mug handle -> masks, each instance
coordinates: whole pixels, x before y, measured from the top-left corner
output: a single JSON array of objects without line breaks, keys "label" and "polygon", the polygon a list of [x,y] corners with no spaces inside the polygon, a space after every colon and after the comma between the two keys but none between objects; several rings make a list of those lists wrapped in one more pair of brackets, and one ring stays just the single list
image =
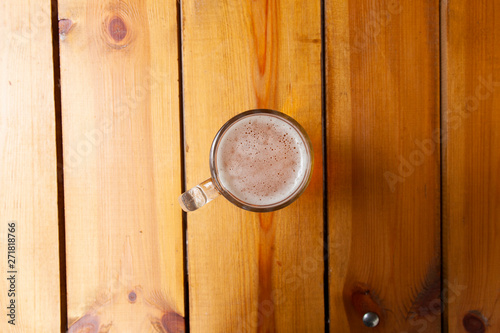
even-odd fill
[{"label": "mug handle", "polygon": [[181,207],[185,212],[189,212],[194,211],[200,208],[220,195],[219,191],[215,187],[212,181],[212,177],[208,179],[185,192],[179,197],[179,202]]}]

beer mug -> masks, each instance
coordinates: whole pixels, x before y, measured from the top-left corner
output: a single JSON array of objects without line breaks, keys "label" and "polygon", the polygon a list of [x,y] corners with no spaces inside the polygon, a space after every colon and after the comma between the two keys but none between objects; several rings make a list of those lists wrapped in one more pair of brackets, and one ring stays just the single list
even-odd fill
[{"label": "beer mug", "polygon": [[211,178],[188,190],[179,197],[179,202],[183,210],[187,212],[196,210],[221,195],[235,205],[243,209],[255,212],[269,212],[283,208],[295,201],[304,191],[310,182],[313,164],[313,149],[309,138],[303,127],[292,118],[278,111],[263,109],[256,109],[247,111],[237,115],[226,122],[216,134],[211,146],[209,161],[210,165]]}]

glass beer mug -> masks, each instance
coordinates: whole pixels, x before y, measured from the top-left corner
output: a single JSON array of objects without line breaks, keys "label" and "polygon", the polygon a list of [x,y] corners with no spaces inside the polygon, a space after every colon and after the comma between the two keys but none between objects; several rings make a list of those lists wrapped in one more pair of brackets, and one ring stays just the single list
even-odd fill
[{"label": "glass beer mug", "polygon": [[187,212],[194,211],[221,195],[235,205],[243,209],[255,212],[268,212],[283,208],[290,204],[302,194],[310,182],[313,163],[313,149],[309,138],[303,127],[292,118],[278,111],[263,109],[257,109],[244,112],[233,117],[223,125],[216,135],[212,143],[209,160],[210,166],[211,178],[188,190],[179,197],[179,202],[183,210]]}]

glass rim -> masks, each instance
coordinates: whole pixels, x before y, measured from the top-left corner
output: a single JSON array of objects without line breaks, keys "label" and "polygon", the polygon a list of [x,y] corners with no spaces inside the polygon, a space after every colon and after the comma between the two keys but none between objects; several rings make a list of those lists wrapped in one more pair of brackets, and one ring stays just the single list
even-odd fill
[{"label": "glass rim", "polygon": [[[241,113],[228,120],[219,130],[215,136],[211,145],[209,162],[211,175],[213,182],[218,191],[230,202],[240,208],[254,212],[269,212],[281,209],[291,204],[304,192],[311,180],[314,161],[314,154],[311,141],[305,129],[293,118],[279,111],[268,109],[253,109]],[[217,166],[216,151],[220,140],[228,129],[240,119],[257,114],[272,115],[288,122],[299,132],[305,144],[306,150],[310,158],[310,162],[307,169],[304,177],[299,185],[290,196],[283,200],[269,205],[253,205],[240,200],[221,185],[218,177]]]}]

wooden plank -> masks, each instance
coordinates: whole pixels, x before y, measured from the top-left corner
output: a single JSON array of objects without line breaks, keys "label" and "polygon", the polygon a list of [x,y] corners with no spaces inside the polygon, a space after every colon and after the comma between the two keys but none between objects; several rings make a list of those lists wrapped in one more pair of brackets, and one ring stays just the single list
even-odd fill
[{"label": "wooden plank", "polygon": [[360,332],[368,329],[363,325],[362,318],[365,313],[371,311],[379,314],[380,322],[374,332],[436,332],[440,330],[440,202],[439,105],[439,12],[438,1],[404,1],[328,0],[326,6],[327,157],[328,177],[330,329],[335,332]]},{"label": "wooden plank", "polygon": [[498,129],[500,125],[500,52],[497,46],[500,42],[500,8],[497,1],[460,1],[444,1],[442,5],[443,67],[443,127],[445,131],[443,189],[443,209],[445,281],[450,286],[444,285],[447,314],[446,322],[450,332],[496,332],[500,330],[499,288],[500,264],[500,245],[498,241],[500,214],[500,137]]},{"label": "wooden plank", "polygon": [[62,107],[67,257],[68,317],[71,332],[87,331],[143,332],[152,330],[174,332],[182,332],[184,325],[183,257],[181,212],[178,206],[177,197],[181,191],[180,143],[178,80],[177,10],[175,2],[60,0],[59,14],[62,92]]},{"label": "wooden plank", "polygon": [[269,108],[283,111],[298,120],[311,136],[315,153],[313,180],[301,198],[290,206],[277,212],[260,214],[243,211],[222,198],[195,212],[188,214],[188,259],[190,324],[191,332],[319,332],[324,330],[323,243],[321,118],[321,12],[320,1],[259,1],[242,2],[226,1],[182,1],[183,77],[186,181],[188,188],[209,177],[208,155],[211,143],[217,131],[229,118],[248,109]]},{"label": "wooden plank", "polygon": [[[0,303],[2,310],[0,332],[58,332],[61,326],[60,308],[57,182],[57,167],[51,21],[51,1],[17,1],[0,4],[0,107],[0,203],[1,207],[0,233],[1,255]],[[14,223],[13,228],[9,228],[8,223]],[[6,308],[14,306],[13,312]]]}]

